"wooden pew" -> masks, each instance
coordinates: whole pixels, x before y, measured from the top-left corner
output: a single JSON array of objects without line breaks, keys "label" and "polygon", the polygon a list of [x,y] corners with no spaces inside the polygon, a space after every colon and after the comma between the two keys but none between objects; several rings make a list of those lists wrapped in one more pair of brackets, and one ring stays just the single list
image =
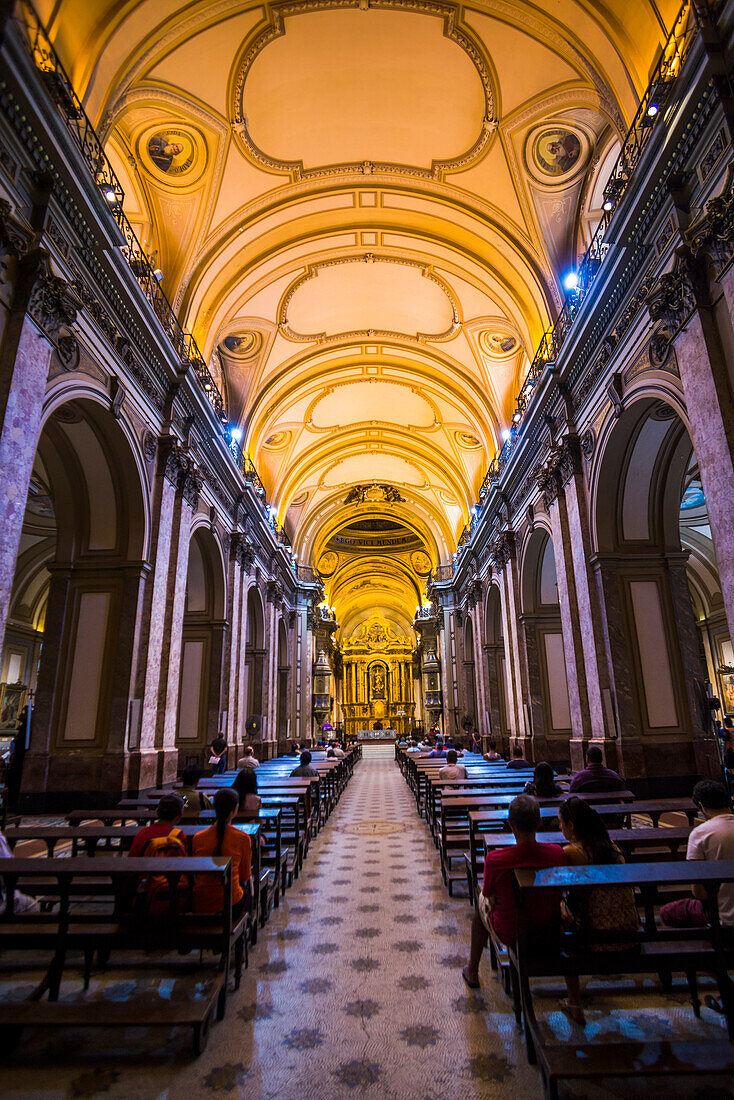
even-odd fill
[{"label": "wooden pew", "polygon": [[[247,917],[242,917],[233,928],[231,913],[232,880],[230,858],[122,859],[117,856],[83,857],[55,859],[4,859],[2,871],[9,902],[0,918],[3,946],[2,966],[15,969],[14,952],[31,952],[35,960],[40,952],[51,952],[52,959],[47,976],[48,1001],[0,999],[0,1023],[7,1050],[9,1036],[19,1039],[23,1026],[74,1027],[191,1026],[197,1055],[205,1048],[214,1013],[220,1020],[225,1013],[231,947],[244,939]],[[178,997],[147,995],[124,1002],[93,999],[58,1000],[72,950],[84,955],[84,985],[87,990],[95,951],[106,958],[113,951],[158,952],[154,965],[179,971],[183,963],[178,951],[214,951],[220,961],[206,995]],[[206,874],[220,879],[224,897],[224,913],[211,916],[178,912],[174,903],[175,885],[182,875]],[[129,913],[128,904],[142,875],[166,875],[171,883],[172,909],[163,918]],[[14,912],[15,893],[19,882],[43,881],[43,891],[58,901],[58,912]],[[97,881],[106,885],[107,907],[100,905],[101,890],[91,890],[92,906],[83,907],[79,891]],[[151,965],[144,959],[136,965]]]},{"label": "wooden pew", "polygon": [[[529,1060],[539,1062],[547,1097],[556,1100],[559,1080],[577,1081],[610,1077],[722,1074],[734,1072],[734,1044],[720,1040],[714,1042],[678,1040],[613,1044],[613,1062],[608,1045],[589,1043],[546,1044],[538,1025],[530,983],[534,977],[562,977],[566,975],[686,973],[695,1015],[700,1012],[695,976],[700,972],[712,972],[718,983],[730,1041],[734,1036],[734,993],[728,971],[734,961],[731,932],[720,928],[715,898],[722,883],[734,883],[734,861],[678,862],[554,868],[538,871],[516,870],[517,941],[509,956],[517,972],[519,994]],[[563,933],[554,944],[551,936],[545,937],[542,954],[535,949],[528,931],[528,917],[540,891],[573,889],[582,892],[602,886],[632,886],[640,896],[643,920],[640,934],[617,933],[616,942],[638,941],[636,952],[597,951],[577,933]],[[656,924],[654,911],[658,891],[671,887],[689,889],[691,884],[705,885],[712,899],[710,929],[674,930]],[[594,934],[594,942],[615,941],[615,934]]]}]

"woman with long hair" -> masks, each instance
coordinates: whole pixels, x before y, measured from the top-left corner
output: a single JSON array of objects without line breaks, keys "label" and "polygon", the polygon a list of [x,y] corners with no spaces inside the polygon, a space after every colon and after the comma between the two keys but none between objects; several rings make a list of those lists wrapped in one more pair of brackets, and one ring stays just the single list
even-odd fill
[{"label": "woman with long hair", "polygon": [[[233,826],[232,822],[238,811],[239,801],[237,792],[231,788],[222,788],[214,794],[215,823],[192,837],[192,856],[228,856],[231,860],[232,886],[232,917],[234,922],[252,906],[252,853],[250,837],[243,831]],[[208,875],[196,875],[194,883],[194,911],[200,913],[217,913],[223,910],[224,900],[221,884]]]},{"label": "woman with long hair", "polygon": [[[589,946],[593,951],[626,950],[635,949],[636,943],[593,943],[593,932],[636,932],[640,926],[632,887],[602,886],[588,891],[569,891],[563,902],[563,921],[567,928],[583,933],[590,941]],[[558,814],[561,830],[568,843],[564,850],[568,865],[574,866],[619,864],[625,862],[622,854],[612,841],[605,824],[598,812],[582,798],[572,796],[560,805]],[[560,1006],[576,1023],[584,1025],[585,1019],[580,1000],[580,986],[578,976],[573,975],[566,978],[568,997]]]},{"label": "woman with long hair", "polygon": [[254,769],[247,767],[240,770],[233,783],[232,789],[236,792],[239,800],[239,815],[252,819],[257,819],[263,801],[258,794],[257,779]]},{"label": "woman with long hair", "polygon": [[546,762],[540,762],[534,767],[533,780],[525,785],[524,792],[531,795],[540,800],[557,798],[563,793],[562,789],[555,781],[555,774],[551,765]]}]

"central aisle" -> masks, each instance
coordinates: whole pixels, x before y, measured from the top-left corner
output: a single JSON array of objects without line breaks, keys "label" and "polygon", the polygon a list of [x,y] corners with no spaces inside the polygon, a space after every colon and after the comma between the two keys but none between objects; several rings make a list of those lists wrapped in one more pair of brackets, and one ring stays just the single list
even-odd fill
[{"label": "central aisle", "polygon": [[460,974],[468,952],[470,909],[465,898],[450,899],[442,884],[437,853],[389,747],[367,747],[335,812],[311,847],[303,872],[261,935],[239,993],[230,1000],[226,1021],[213,1028],[208,1048],[198,1061],[174,1079],[167,1095],[178,1100],[208,1089],[235,1097],[299,1100],[315,1095],[322,1099],[359,1095],[404,1100],[442,1100],[455,1096],[475,1100],[522,1092],[528,1099],[542,1096],[538,1074],[528,1067],[517,1040],[511,1008],[491,981],[481,996],[466,989]]}]

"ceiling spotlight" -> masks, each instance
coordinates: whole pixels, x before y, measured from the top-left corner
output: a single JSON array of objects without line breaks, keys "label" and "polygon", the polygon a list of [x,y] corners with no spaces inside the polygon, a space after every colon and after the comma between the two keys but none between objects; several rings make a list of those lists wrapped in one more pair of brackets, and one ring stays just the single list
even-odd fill
[{"label": "ceiling spotlight", "polygon": [[207,381],[204,384],[204,390],[208,392],[212,390],[212,386],[211,382]]},{"label": "ceiling spotlight", "polygon": [[516,410],[512,417],[513,424],[518,425],[522,417],[521,411]]},{"label": "ceiling spotlight", "polygon": [[233,441],[238,442],[242,439],[242,429],[235,427],[233,427],[230,434]]},{"label": "ceiling spotlight", "polygon": [[111,204],[117,202],[117,197],[116,193],[112,187],[108,185],[102,185],[101,189],[103,196],[107,202]]},{"label": "ceiling spotlight", "polygon": [[653,101],[649,105],[647,109],[647,117],[653,118],[659,113],[660,109],[659,104]]},{"label": "ceiling spotlight", "polygon": [[579,281],[577,271],[570,271],[563,277],[563,286],[568,291],[577,290]]},{"label": "ceiling spotlight", "polygon": [[509,429],[503,429],[501,433],[501,438],[502,436],[503,441],[507,441],[510,437],[511,433]]},{"label": "ceiling spotlight", "polygon": [[614,202],[612,198],[608,197],[603,201],[602,209],[606,212],[611,212],[614,208]]}]

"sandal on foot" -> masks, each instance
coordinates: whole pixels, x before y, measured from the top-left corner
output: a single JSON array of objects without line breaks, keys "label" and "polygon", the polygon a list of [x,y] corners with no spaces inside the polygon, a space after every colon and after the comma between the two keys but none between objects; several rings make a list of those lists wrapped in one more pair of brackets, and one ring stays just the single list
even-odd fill
[{"label": "sandal on foot", "polygon": [[467,986],[472,990],[480,988],[480,981],[471,981],[467,975],[467,968],[465,967],[462,971],[462,977]]},{"label": "sandal on foot", "polygon": [[572,1004],[563,998],[558,1002],[560,1009],[572,1019],[577,1025],[584,1026],[586,1022],[584,1013],[581,1006]]}]

